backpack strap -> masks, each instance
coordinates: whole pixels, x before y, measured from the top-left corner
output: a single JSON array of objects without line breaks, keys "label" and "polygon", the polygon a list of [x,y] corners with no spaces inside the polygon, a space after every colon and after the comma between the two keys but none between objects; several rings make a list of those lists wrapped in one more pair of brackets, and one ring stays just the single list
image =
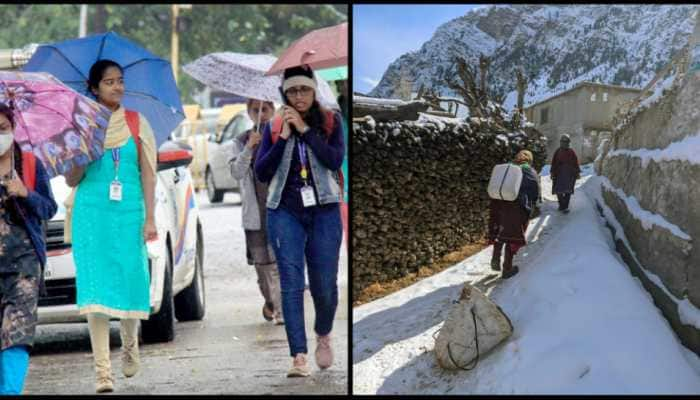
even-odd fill
[{"label": "backpack strap", "polygon": [[271,140],[272,144],[275,144],[278,139],[280,134],[282,130],[282,117],[278,115],[277,115],[273,117],[271,131]]},{"label": "backpack strap", "polygon": [[35,155],[31,152],[26,152],[22,151],[22,180],[24,184],[28,190],[34,190],[36,186],[36,160]]},{"label": "backpack strap", "polygon": [[139,162],[139,167],[140,169],[141,149],[142,145],[139,137],[140,131],[140,125],[139,116],[138,112],[131,110],[126,109],[125,112],[125,117],[128,127],[135,142],[137,146],[137,151]]},{"label": "backpack strap", "polygon": [[327,136],[328,138],[332,134],[333,130],[335,127],[335,113],[331,110],[327,110],[325,114],[324,129]]}]

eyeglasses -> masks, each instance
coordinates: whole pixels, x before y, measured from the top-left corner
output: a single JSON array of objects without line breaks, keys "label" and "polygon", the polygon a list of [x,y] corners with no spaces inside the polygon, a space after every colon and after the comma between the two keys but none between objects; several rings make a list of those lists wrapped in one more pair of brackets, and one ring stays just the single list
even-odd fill
[{"label": "eyeglasses", "polygon": [[288,97],[295,97],[299,95],[304,96],[308,96],[313,92],[313,88],[306,86],[302,86],[298,88],[291,88],[289,89],[285,92]]}]

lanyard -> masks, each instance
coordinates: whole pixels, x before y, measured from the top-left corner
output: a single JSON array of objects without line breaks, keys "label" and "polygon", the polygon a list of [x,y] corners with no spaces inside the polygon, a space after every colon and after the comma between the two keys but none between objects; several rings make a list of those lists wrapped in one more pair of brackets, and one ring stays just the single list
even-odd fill
[{"label": "lanyard", "polygon": [[298,144],[299,154],[301,165],[301,170],[300,174],[305,183],[306,183],[308,176],[308,172],[306,166],[307,164],[306,159],[307,161],[307,156],[305,144],[299,140],[297,143]]},{"label": "lanyard", "polygon": [[115,180],[118,180],[118,175],[120,160],[120,148],[114,148],[111,150],[112,154],[112,158],[114,163],[115,171]]}]

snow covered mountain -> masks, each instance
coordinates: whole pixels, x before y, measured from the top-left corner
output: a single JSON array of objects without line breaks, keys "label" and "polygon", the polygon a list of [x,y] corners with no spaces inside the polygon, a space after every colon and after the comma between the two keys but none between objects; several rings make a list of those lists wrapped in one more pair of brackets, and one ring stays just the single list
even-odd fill
[{"label": "snow covered mountain", "polygon": [[455,95],[444,82],[444,78],[454,73],[453,59],[454,55],[463,57],[476,67],[480,52],[492,58],[488,80],[489,88],[498,94],[507,94],[504,104],[507,111],[516,103],[515,68],[522,67],[530,85],[525,97],[526,106],[568,89],[583,80],[642,88],[686,44],[694,25],[693,14],[696,9],[694,5],[495,5],[475,10],[440,26],[429,41],[423,44],[420,50],[402,55],[390,65],[379,83],[368,95],[395,99],[401,89],[403,81],[412,82],[412,91],[417,92],[421,84],[438,89],[441,94],[447,96]]}]

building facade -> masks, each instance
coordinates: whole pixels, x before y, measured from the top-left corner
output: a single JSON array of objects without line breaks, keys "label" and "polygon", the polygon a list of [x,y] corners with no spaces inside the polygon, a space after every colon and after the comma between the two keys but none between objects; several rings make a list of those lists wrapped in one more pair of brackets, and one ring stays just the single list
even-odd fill
[{"label": "building facade", "polygon": [[540,131],[548,138],[548,156],[550,160],[554,152],[559,146],[559,136],[565,133],[571,135],[571,146],[578,155],[581,163],[591,162],[595,159],[597,146],[604,139],[610,137],[612,118],[617,108],[622,104],[639,96],[642,90],[637,89],[584,81],[574,87],[555,96],[529,106],[524,109],[526,117]]}]

